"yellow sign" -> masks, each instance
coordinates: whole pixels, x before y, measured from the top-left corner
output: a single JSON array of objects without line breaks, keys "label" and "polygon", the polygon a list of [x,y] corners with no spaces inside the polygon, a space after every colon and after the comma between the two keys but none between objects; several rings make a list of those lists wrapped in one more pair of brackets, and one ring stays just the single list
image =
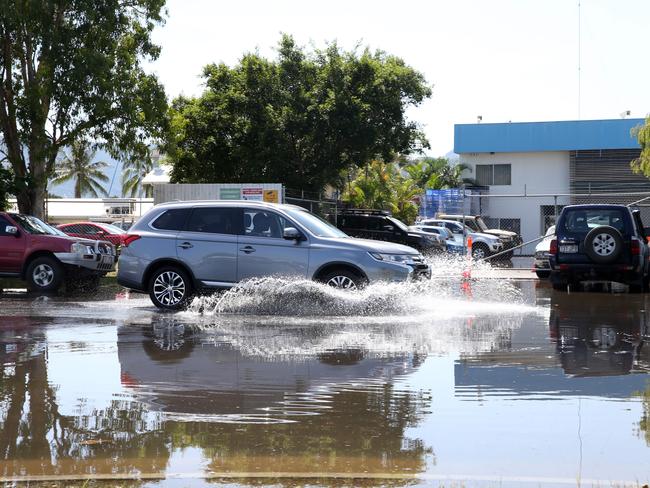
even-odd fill
[{"label": "yellow sign", "polygon": [[275,203],[279,203],[278,192],[278,190],[264,190],[263,195],[263,200],[266,202]]}]

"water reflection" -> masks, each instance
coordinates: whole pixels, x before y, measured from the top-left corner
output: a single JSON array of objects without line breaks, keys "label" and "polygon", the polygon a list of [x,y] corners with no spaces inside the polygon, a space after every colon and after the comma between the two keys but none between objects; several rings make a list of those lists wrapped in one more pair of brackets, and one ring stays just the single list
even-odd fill
[{"label": "water reflection", "polygon": [[[359,348],[326,350],[300,359],[245,354],[230,343],[216,340],[178,320],[154,320],[154,325],[124,324],[116,329],[121,388],[113,390],[110,401],[100,407],[89,397],[71,399],[57,390],[71,386],[53,384],[49,376],[57,363],[48,361],[49,346],[65,357],[86,354],[89,368],[97,367],[82,346],[84,330],[72,331],[64,352],[59,344],[48,342],[48,329],[36,326],[25,329],[2,326],[3,367],[0,371],[0,474],[5,477],[25,475],[102,475],[164,473],[180,453],[196,452],[190,468],[206,472],[319,472],[418,473],[433,459],[433,452],[418,439],[405,436],[406,429],[415,426],[427,412],[431,397],[426,391],[414,391],[396,386],[397,379],[416,370],[424,357],[414,354],[378,355]],[[32,319],[13,317],[15,323]]]},{"label": "water reflection", "polygon": [[[550,303],[550,312],[547,331],[543,334],[536,321],[525,320],[520,329],[513,329],[509,343],[501,343],[494,351],[464,354],[455,367],[456,394],[467,399],[476,399],[488,396],[513,396],[535,399],[544,396],[592,395],[616,398],[629,398],[637,391],[645,389],[650,369],[650,353],[644,343],[650,336],[649,318],[646,310],[648,297],[641,295],[619,295],[606,293],[572,294],[551,292],[547,297]],[[537,298],[544,300],[543,292]],[[597,376],[599,381],[589,380]]]},{"label": "water reflection", "polygon": [[643,296],[633,296],[621,304],[622,296],[610,294],[600,294],[585,300],[580,294],[557,293],[553,295],[549,325],[551,341],[555,342],[563,370],[567,375],[580,376],[611,376],[650,371],[650,355],[643,343],[650,335],[649,317],[645,309],[645,300]]}]

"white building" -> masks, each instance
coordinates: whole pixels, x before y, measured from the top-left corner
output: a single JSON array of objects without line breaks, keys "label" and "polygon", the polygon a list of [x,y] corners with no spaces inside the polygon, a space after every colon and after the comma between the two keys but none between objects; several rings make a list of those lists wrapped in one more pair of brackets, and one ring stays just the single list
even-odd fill
[{"label": "white building", "polygon": [[636,200],[639,193],[650,192],[650,181],[643,176],[632,173],[629,162],[640,154],[638,143],[631,130],[643,123],[643,119],[618,119],[610,120],[485,124],[456,124],[454,150],[460,157],[460,161],[472,169],[465,175],[476,180],[477,189],[489,196],[480,198],[479,211],[494,225],[520,232],[525,242],[543,234],[563,205],[590,202],[629,203]]}]

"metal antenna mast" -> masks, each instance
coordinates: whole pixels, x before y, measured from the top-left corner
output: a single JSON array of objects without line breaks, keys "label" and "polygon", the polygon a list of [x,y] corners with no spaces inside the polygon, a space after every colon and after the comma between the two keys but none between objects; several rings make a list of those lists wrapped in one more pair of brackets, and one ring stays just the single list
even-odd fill
[{"label": "metal antenna mast", "polygon": [[581,5],[580,0],[578,0],[578,120],[582,119],[581,118]]}]

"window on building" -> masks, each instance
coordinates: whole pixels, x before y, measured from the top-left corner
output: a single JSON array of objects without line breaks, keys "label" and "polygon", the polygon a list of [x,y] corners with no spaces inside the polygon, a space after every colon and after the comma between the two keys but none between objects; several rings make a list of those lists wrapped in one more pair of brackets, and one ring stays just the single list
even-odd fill
[{"label": "window on building", "polygon": [[511,164],[502,164],[486,165],[478,164],[475,168],[477,184],[480,186],[507,185],[511,185]]}]

